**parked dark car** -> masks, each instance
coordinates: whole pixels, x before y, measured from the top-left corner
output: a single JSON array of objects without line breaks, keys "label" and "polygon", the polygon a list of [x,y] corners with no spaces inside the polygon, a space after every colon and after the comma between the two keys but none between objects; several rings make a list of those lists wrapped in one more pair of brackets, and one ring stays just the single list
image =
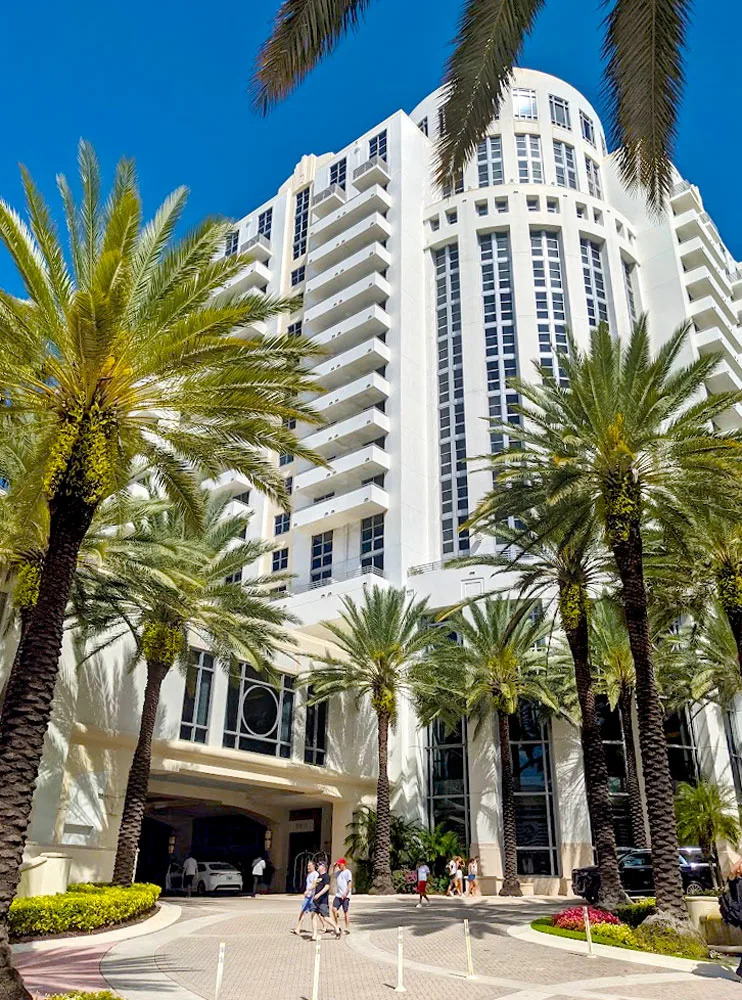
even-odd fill
[{"label": "parked dark car", "polygon": [[[623,853],[619,858],[619,869],[622,886],[629,895],[650,896],[654,894],[654,878],[650,850],[633,850]],[[694,848],[680,848],[678,861],[685,893],[690,894],[713,888],[713,880],[711,866],[703,859],[699,850]],[[572,890],[575,895],[583,897],[588,903],[593,904],[597,901],[600,884],[600,875],[597,866],[588,866],[572,870]]]}]

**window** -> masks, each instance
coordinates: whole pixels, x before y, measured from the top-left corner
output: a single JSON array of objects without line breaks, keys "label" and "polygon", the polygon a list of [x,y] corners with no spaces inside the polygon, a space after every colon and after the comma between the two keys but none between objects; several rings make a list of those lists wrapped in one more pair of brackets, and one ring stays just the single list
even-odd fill
[{"label": "window", "polygon": [[291,272],[291,286],[294,287],[304,282],[306,269],[304,264]]},{"label": "window", "polygon": [[296,259],[306,253],[309,219],[309,214],[310,192],[308,187],[296,194],[295,199],[294,237],[293,244],[293,259]]},{"label": "window", "polygon": [[543,169],[540,137],[536,135],[515,134],[519,182],[524,183],[543,183]]},{"label": "window", "polygon": [[597,163],[589,156],[585,156],[585,161],[588,184],[588,190],[591,195],[597,198],[602,198],[602,190],[600,174],[600,169]]},{"label": "window", "polygon": [[434,232],[439,230],[440,226],[440,221],[439,216],[434,216],[429,221],[430,229]]},{"label": "window", "polygon": [[574,189],[578,188],[574,147],[559,141],[554,141],[553,145],[554,149],[556,180],[557,185]]},{"label": "window", "polygon": [[566,306],[561,245],[558,233],[543,230],[531,231],[531,252],[534,281],[540,366],[563,386],[568,386],[568,379],[558,360],[559,355],[566,355],[568,350]]},{"label": "window", "polygon": [[443,106],[439,107],[437,112],[438,126],[438,133],[439,137],[443,135],[445,130],[445,110]]},{"label": "window", "polygon": [[214,657],[208,652],[191,649],[189,651],[181,719],[180,738],[194,742],[205,744],[207,740],[211,697],[214,672]]},{"label": "window", "polygon": [[588,317],[591,329],[597,327],[599,323],[608,323],[608,304],[603,262],[602,245],[583,236],[580,241],[584,283],[585,287]]},{"label": "window", "polygon": [[375,568],[383,571],[384,565],[384,514],[380,513],[363,519],[361,523],[361,567],[366,568]]},{"label": "window", "polygon": [[495,209],[497,213],[503,214],[508,212],[508,197],[502,198],[495,198]]},{"label": "window", "polygon": [[346,186],[347,166],[347,158],[343,158],[330,166],[330,185],[337,185],[345,191]]},{"label": "window", "polygon": [[234,584],[241,584],[242,580],[242,569],[241,569],[229,574],[225,578],[225,584],[229,585]]},{"label": "window", "polygon": [[[304,762],[320,766],[325,765],[327,740],[327,724],[328,702],[324,700],[312,705],[307,705],[306,712]],[[310,684],[307,692],[310,699],[314,691]]]},{"label": "window", "polygon": [[540,209],[540,199],[537,197],[527,197],[526,201],[527,203],[527,210],[533,212],[538,212]]},{"label": "window", "polygon": [[248,490],[236,495],[233,500],[240,503],[244,505],[248,505],[250,501],[250,491]]},{"label": "window", "polygon": [[429,118],[425,117],[418,123],[418,127],[422,133],[427,137],[429,133],[428,128],[428,119]]},{"label": "window", "polygon": [[272,551],[272,572],[277,572],[285,570],[288,568],[288,563],[289,549],[287,547]]},{"label": "window", "polygon": [[502,136],[496,135],[487,137],[479,143],[477,148],[478,178],[479,188],[504,183],[504,174],[502,144]]},{"label": "window", "polygon": [[310,579],[312,583],[317,583],[332,577],[333,535],[332,530],[312,537],[311,548],[311,565]]},{"label": "window", "polygon": [[624,258],[622,258],[622,262],[629,315],[630,321],[632,325],[636,322],[638,313],[637,308],[637,296],[635,287],[636,273],[636,266]]},{"label": "window", "polygon": [[239,235],[238,231],[233,231],[226,235],[224,256],[227,257],[234,255],[238,252],[239,240]]},{"label": "window", "polygon": [[516,839],[519,875],[532,875],[557,876],[559,871],[553,796],[553,784],[549,725],[541,720],[537,707],[527,702],[521,702],[516,714],[510,716],[510,742],[513,765],[516,821]]},{"label": "window", "polygon": [[427,800],[429,824],[431,830],[441,824],[446,831],[455,831],[466,850],[470,842],[470,819],[468,771],[467,729],[466,720],[462,719],[455,729],[448,731],[438,719],[427,730],[426,756],[427,760]]},{"label": "window", "polygon": [[[518,361],[513,296],[512,262],[509,236],[507,232],[485,234],[479,237],[482,285],[488,408],[489,417],[494,422],[519,423],[520,417],[514,410],[519,401],[518,395],[508,386],[508,379],[518,376]],[[490,445],[493,452],[501,450],[506,446],[506,435],[499,429],[490,433]]]},{"label": "window", "polygon": [[274,521],[274,535],[278,535],[283,534],[289,531],[291,526],[291,514],[288,512],[283,512],[275,516]]},{"label": "window", "polygon": [[577,217],[582,219],[587,218],[587,206],[583,203],[578,203],[575,204],[576,212]]},{"label": "window", "polygon": [[484,216],[488,214],[488,205],[486,201],[476,202],[475,205],[476,212],[478,216]]},{"label": "window", "polygon": [[513,114],[516,119],[527,120],[537,120],[538,116],[537,111],[537,106],[536,91],[528,89],[519,89],[517,88],[512,91],[513,107]]},{"label": "window", "polygon": [[258,221],[258,233],[264,235],[267,239],[271,239],[273,210],[271,207],[259,214]]},{"label": "window", "polygon": [[290,758],[294,700],[293,677],[283,674],[278,686],[271,685],[247,663],[239,663],[229,674],[223,743],[224,747],[285,758]]},{"label": "window", "polygon": [[386,162],[387,156],[387,131],[384,130],[369,140],[369,158],[378,157]]},{"label": "window", "polygon": [[688,708],[683,708],[675,712],[671,712],[665,717],[664,726],[669,766],[674,787],[683,782],[696,785],[699,775],[694,729]]},{"label": "window", "polygon": [[620,713],[617,709],[611,709],[608,699],[605,695],[597,695],[596,700],[596,711],[600,728],[608,774],[608,783],[616,844],[619,849],[635,847],[632,829],[626,770],[624,734]]},{"label": "window", "polygon": [[446,220],[447,224],[452,225],[457,224],[457,211],[455,209],[446,211]]},{"label": "window", "polygon": [[450,197],[454,194],[459,194],[464,192],[464,177],[463,170],[459,170],[455,175],[453,179],[445,182],[442,188],[442,194],[444,198]]},{"label": "window", "polygon": [[559,200],[555,199],[547,199],[547,212],[554,214],[559,214],[560,210]]},{"label": "window", "polygon": [[293,492],[293,476],[287,476],[284,481],[286,491],[290,496]]},{"label": "window", "polygon": [[291,463],[294,459],[294,455],[290,453],[282,453],[279,457],[279,467],[283,467]]},{"label": "window", "polygon": [[289,324],[286,330],[286,335],[289,337],[299,337],[302,333],[302,321],[300,320],[293,323]]},{"label": "window", "polygon": [[569,102],[562,98],[553,95],[549,95],[550,115],[552,124],[571,130],[571,122],[570,117]]},{"label": "window", "polygon": [[593,120],[584,112],[580,110],[580,116],[581,130],[583,138],[595,147],[596,146],[595,135],[595,130]]}]

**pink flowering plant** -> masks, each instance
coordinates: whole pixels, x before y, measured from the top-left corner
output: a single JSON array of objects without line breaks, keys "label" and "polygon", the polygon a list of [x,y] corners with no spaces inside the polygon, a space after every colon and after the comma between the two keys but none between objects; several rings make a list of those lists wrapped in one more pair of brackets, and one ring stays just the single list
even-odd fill
[{"label": "pink flowering plant", "polygon": [[[584,931],[585,925],[583,907],[579,906],[574,906],[561,911],[552,917],[553,925],[562,929]],[[588,914],[591,925],[600,924],[606,924],[619,925],[621,922],[617,916],[605,910],[593,907],[588,907]]]}]

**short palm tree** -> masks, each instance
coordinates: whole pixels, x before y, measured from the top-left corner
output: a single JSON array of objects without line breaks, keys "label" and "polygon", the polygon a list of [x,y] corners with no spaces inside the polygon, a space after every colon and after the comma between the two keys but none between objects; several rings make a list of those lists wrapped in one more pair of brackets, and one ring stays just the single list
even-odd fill
[{"label": "short palm tree", "polygon": [[323,656],[303,681],[312,687],[312,702],[316,703],[332,695],[348,692],[354,694],[357,705],[368,699],[377,721],[378,763],[375,844],[373,855],[372,892],[379,894],[393,893],[390,862],[390,787],[388,773],[388,745],[390,729],[396,722],[400,697],[411,692],[411,668],[415,662],[428,656],[437,631],[428,627],[427,600],[408,599],[405,590],[364,585],[363,601],[357,604],[349,597],[342,599],[343,611],[339,622],[324,622],[339,652]]},{"label": "short palm tree", "polygon": [[464,696],[464,713],[474,720],[474,735],[490,724],[494,713],[498,726],[503,830],[503,883],[500,896],[522,896],[518,873],[514,774],[510,736],[510,717],[516,712],[521,701],[531,701],[553,712],[558,712],[558,702],[548,688],[545,649],[540,643],[550,631],[550,625],[540,617],[538,602],[488,598],[446,617],[446,627],[459,637],[460,642],[442,644],[436,652],[435,674],[432,683],[438,685],[439,695],[437,699],[425,697],[420,704],[424,723],[440,716],[446,722],[459,692]]},{"label": "short palm tree", "polygon": [[658,907],[661,915],[687,921],[678,869],[672,786],[663,733],[663,714],[654,670],[643,557],[643,537],[649,525],[681,543],[684,530],[690,530],[698,513],[718,508],[726,512],[739,503],[742,443],[715,429],[718,417],[742,399],[742,393],[706,394],[706,382],[720,362],[718,356],[706,355],[683,367],[679,360],[688,336],[688,325],[678,329],[652,357],[646,318],[642,317],[626,341],[614,338],[605,324],[591,332],[589,349],[583,350],[570,338],[569,354],[559,359],[569,381],[567,387],[557,386],[549,371],[539,368],[539,382],[511,381],[522,397],[521,426],[506,425],[514,446],[490,458],[495,486],[476,509],[471,523],[495,527],[504,518],[563,502],[574,508],[576,524],[596,518],[618,574],[635,671],[639,729]]},{"label": "short palm tree", "polygon": [[173,193],[145,225],[133,163],[121,161],[108,199],[102,199],[99,167],[90,145],[80,146],[81,201],[76,204],[66,179],[59,180],[67,224],[68,253],[56,232],[49,209],[25,171],[26,220],[0,200],[0,240],[13,260],[25,291],[22,299],[0,289],[0,386],[7,423],[17,416],[29,420],[38,441],[32,476],[15,490],[17,504],[27,510],[42,491],[49,511],[48,543],[39,582],[38,598],[19,664],[25,680],[5,703],[0,740],[5,751],[0,761],[0,989],[10,1000],[28,996],[10,963],[6,929],[7,912],[17,887],[25,833],[57,676],[65,611],[80,547],[101,501],[126,485],[138,468],[147,468],[173,502],[197,520],[202,504],[201,493],[190,486],[189,467],[211,477],[232,468],[281,501],[287,500],[283,482],[264,449],[298,454],[301,447],[284,421],[315,419],[303,400],[313,387],[302,362],[309,349],[302,338],[255,337],[243,328],[293,306],[292,302],[242,293],[233,281],[250,261],[246,254],[222,255],[230,224],[210,218],[177,242],[174,235],[188,195],[183,188]]},{"label": "short palm tree", "polygon": [[684,843],[698,844],[705,856],[711,860],[715,884],[721,885],[721,876],[717,843],[722,840],[728,841],[733,848],[737,849],[742,833],[736,800],[733,792],[721,788],[715,783],[702,781],[694,785],[682,783],[678,786],[676,797],[676,808],[678,832]]},{"label": "short palm tree", "polygon": [[[690,6],[688,0],[671,0],[658,9],[655,5],[638,5],[628,0],[616,0],[608,14],[603,52],[607,61],[606,84],[613,136],[620,151],[620,166],[629,185],[642,187],[651,205],[660,206],[672,183],[672,150],[683,83],[683,50]],[[509,83],[514,66],[545,2],[538,0],[465,0],[458,33],[445,72],[444,134],[439,147],[439,172],[444,179],[464,165],[487,131]],[[272,34],[259,55],[255,81],[255,103],[264,111],[289,93],[334,48],[345,33],[356,28],[372,0],[282,0]]]},{"label": "short palm tree", "polygon": [[284,627],[295,619],[271,601],[269,587],[277,578],[273,575],[233,581],[232,576],[270,551],[271,546],[245,538],[250,515],[225,515],[229,498],[212,497],[208,502],[203,526],[193,529],[176,508],[161,505],[155,495],[131,506],[126,523],[100,539],[103,560],[82,559],[72,588],[72,628],[81,629],[89,657],[129,635],[135,641],[130,667],[144,660],[147,673],[138,740],[129,772],[113,873],[113,884],[126,885],[132,882],[148,792],[153,737],[162,683],[175,663],[187,672],[189,640],[210,649],[227,670],[239,659],[262,671],[268,666],[277,646],[293,644]]}]

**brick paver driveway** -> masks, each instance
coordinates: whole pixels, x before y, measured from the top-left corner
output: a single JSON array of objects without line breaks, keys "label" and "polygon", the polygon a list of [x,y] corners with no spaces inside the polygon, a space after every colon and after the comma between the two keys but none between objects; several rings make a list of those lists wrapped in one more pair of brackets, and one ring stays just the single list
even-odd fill
[{"label": "brick paver driveway", "polygon": [[[486,899],[474,904],[436,898],[428,909],[416,910],[414,900],[357,898],[352,901],[352,933],[338,942],[328,936],[323,940],[320,985],[320,1000],[385,1000],[396,983],[397,927],[404,926],[405,985],[410,996],[434,1000],[550,1000],[722,1000],[742,996],[742,985],[716,964],[694,974],[600,957],[592,959],[509,936],[507,926],[521,925],[562,905],[563,901]],[[226,964],[220,1000],[306,1000],[311,994],[314,947],[310,940],[290,935],[299,902],[281,896],[250,899],[184,901],[183,917],[169,933],[170,939],[154,948],[155,967],[166,984],[148,995],[172,996],[173,1000],[193,1000],[193,996],[213,1000],[219,941],[226,944]],[[476,980],[467,980],[463,917],[470,920]],[[119,989],[132,1000],[138,1000],[133,980],[129,992],[119,980]],[[103,970],[108,975],[115,967],[115,961]]]}]

